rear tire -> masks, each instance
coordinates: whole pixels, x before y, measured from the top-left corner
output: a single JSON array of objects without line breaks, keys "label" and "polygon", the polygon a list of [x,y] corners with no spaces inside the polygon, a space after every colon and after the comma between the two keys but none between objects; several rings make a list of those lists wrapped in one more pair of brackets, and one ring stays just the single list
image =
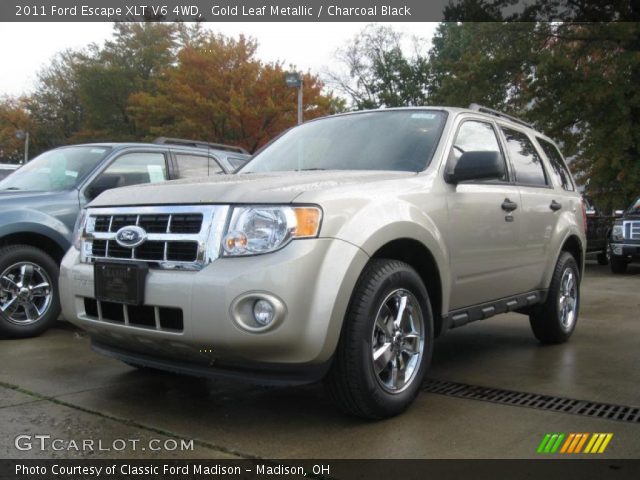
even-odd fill
[{"label": "rear tire", "polygon": [[597,254],[597,261],[599,265],[601,265],[605,266],[609,264],[609,261],[607,257],[607,253],[603,251]]},{"label": "rear tire", "polygon": [[599,265],[608,265],[610,261],[610,249],[609,234],[607,234],[607,239],[606,241],[604,250],[597,255],[597,261]]},{"label": "rear tire", "polygon": [[57,262],[42,250],[28,245],[14,245],[0,248],[0,336],[11,338],[22,338],[33,337],[41,334],[55,323],[61,311],[58,290],[58,282],[59,268]]},{"label": "rear tire", "polygon": [[406,263],[394,260],[376,259],[370,262],[362,273],[354,292],[348,309],[334,360],[325,382],[329,394],[342,410],[350,414],[369,419],[380,419],[398,415],[410,405],[418,394],[432,354],[433,338],[433,319],[427,291],[420,277],[414,269]]},{"label": "rear tire", "polygon": [[545,303],[533,309],[529,316],[531,327],[535,337],[543,344],[555,344],[567,342],[575,329],[578,320],[580,299],[580,275],[577,263],[573,256],[567,252],[562,252],[556,265]]},{"label": "rear tire", "polygon": [[624,274],[627,270],[628,263],[625,259],[614,256],[611,256],[610,263],[610,268],[612,273],[617,274]]}]

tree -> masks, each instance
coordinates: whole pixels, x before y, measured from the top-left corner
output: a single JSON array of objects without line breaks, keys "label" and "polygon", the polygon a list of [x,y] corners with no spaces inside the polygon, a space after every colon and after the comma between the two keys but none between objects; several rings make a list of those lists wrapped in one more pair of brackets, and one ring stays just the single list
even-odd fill
[{"label": "tree", "polygon": [[16,133],[19,131],[31,131],[31,121],[23,99],[18,99],[6,96],[0,100],[0,162],[20,163],[24,157],[24,140],[17,138]]},{"label": "tree", "polygon": [[589,178],[589,190],[603,208],[621,207],[637,194],[640,183],[640,96],[637,87],[640,81],[640,24],[634,23],[581,24],[515,23],[447,23],[440,26],[434,39],[430,60],[431,75],[429,103],[466,106],[469,102],[476,102],[514,114],[531,122],[561,144],[565,154],[572,159],[571,168],[584,183]]},{"label": "tree", "polygon": [[424,104],[426,100],[428,73],[428,64],[427,57],[420,54],[417,48],[414,57],[406,57],[401,47],[402,35],[390,27],[369,25],[356,35],[348,45],[337,52],[337,58],[346,67],[346,72],[329,72],[329,78],[338,90],[348,96],[354,109],[366,109],[377,108],[381,106],[392,107]]},{"label": "tree", "polygon": [[129,114],[129,97],[136,93],[143,92],[154,93],[156,82],[173,63],[186,31],[181,24],[144,22],[142,23],[114,23],[114,39],[107,41],[102,49],[94,44],[77,68],[78,90],[80,101],[84,109],[84,116],[82,128],[75,137],[82,140],[134,140],[140,135]]},{"label": "tree", "polygon": [[[148,138],[167,135],[239,144],[252,152],[273,137],[296,123],[296,99],[295,90],[287,87],[284,80],[285,72],[281,63],[263,63],[255,57],[257,42],[240,35],[238,40],[220,35],[210,34],[196,45],[184,47],[179,53],[177,65],[156,81],[155,92],[139,92],[131,97],[131,106],[128,111],[134,120],[139,131],[146,131]],[[321,94],[323,86],[317,77],[307,73],[304,77],[304,115],[308,119],[327,114],[339,106],[333,96]]]},{"label": "tree", "polygon": [[78,52],[67,50],[58,54],[51,60],[50,64],[39,72],[37,85],[34,93],[26,98],[25,103],[33,122],[34,126],[38,125],[39,135],[32,135],[32,152],[37,152],[49,149],[62,144],[68,143],[82,126],[84,109],[81,103],[78,88],[78,68],[82,60]]}]

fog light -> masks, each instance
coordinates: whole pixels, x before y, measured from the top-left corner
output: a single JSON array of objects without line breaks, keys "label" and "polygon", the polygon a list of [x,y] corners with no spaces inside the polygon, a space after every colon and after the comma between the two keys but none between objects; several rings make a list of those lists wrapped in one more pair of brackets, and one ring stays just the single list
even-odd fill
[{"label": "fog light", "polygon": [[258,300],[254,303],[253,312],[254,318],[257,323],[262,326],[267,326],[273,321],[275,313],[275,308],[269,301],[261,299],[262,300]]}]

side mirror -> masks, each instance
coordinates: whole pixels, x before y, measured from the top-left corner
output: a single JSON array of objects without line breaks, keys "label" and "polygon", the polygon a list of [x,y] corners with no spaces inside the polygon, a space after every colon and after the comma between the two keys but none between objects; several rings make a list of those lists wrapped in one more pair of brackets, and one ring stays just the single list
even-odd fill
[{"label": "side mirror", "polygon": [[88,199],[93,199],[105,191],[117,187],[120,181],[121,177],[119,176],[107,175],[103,175],[98,178],[87,188],[85,192]]},{"label": "side mirror", "polygon": [[624,214],[624,210],[615,210],[614,212],[614,216],[617,218],[621,218]]},{"label": "side mirror", "polygon": [[505,167],[504,162],[499,152],[489,151],[469,151],[463,153],[456,165],[452,173],[447,176],[446,180],[450,183],[457,183],[469,180],[476,180],[499,179],[503,177],[505,173]]},{"label": "side mirror", "polygon": [[589,208],[585,210],[585,214],[588,216],[595,216],[596,214],[596,210],[593,208]]}]

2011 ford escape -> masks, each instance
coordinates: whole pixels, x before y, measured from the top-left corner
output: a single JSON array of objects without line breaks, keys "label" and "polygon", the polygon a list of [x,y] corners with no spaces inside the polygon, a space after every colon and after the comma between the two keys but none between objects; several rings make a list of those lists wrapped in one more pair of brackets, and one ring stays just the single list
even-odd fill
[{"label": "2011 ford escape", "polygon": [[81,218],[73,247],[62,261],[60,284],[64,316],[90,333],[93,349],[131,364],[202,376],[225,375],[278,383],[305,383],[324,378],[331,396],[349,413],[379,419],[401,413],[415,399],[431,358],[434,338],[448,329],[511,310],[528,315],[534,335],[543,343],[565,342],[574,331],[578,317],[585,242],[584,205],[558,149],[551,140],[519,120],[476,105],[472,109],[436,108],[392,109],[339,115],[308,122],[285,133],[260,153],[235,176],[112,190],[94,200]]}]

